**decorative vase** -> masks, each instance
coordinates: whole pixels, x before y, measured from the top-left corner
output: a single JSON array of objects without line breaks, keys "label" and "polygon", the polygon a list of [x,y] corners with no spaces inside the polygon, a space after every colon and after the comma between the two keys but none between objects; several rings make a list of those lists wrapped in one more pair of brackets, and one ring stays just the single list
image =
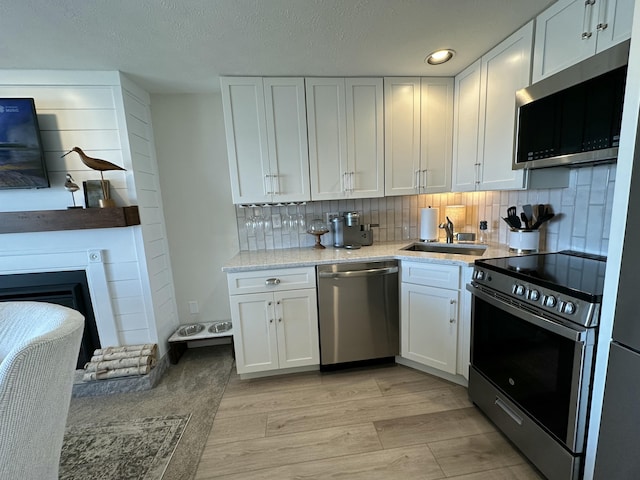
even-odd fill
[{"label": "decorative vase", "polygon": [[316,237],[316,241],[313,247],[315,249],[325,249],[325,247],[321,244],[320,237],[329,231],[329,229],[326,224],[319,219],[314,219],[311,223],[307,232],[308,233]]}]

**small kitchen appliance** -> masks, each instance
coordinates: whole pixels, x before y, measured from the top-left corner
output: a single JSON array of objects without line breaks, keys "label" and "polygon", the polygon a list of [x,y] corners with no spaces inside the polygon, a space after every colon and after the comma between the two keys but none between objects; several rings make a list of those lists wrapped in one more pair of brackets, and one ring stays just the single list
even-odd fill
[{"label": "small kitchen appliance", "polygon": [[580,479],[583,471],[593,366],[607,258],[568,251],[562,252],[476,260],[471,283],[466,287],[472,294],[471,361],[469,376],[469,397],[536,466],[550,480]]},{"label": "small kitchen appliance", "polygon": [[333,246],[337,248],[357,248],[360,246],[370,246],[373,242],[373,232],[370,228],[375,225],[368,224],[360,225],[360,213],[356,211],[344,212],[343,215],[331,218],[331,223],[334,241]]}]

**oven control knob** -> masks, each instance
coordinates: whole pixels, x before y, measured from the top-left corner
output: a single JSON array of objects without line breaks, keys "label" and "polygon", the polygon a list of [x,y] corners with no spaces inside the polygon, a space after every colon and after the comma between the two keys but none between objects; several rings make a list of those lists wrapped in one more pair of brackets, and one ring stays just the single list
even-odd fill
[{"label": "oven control knob", "polygon": [[555,306],[557,302],[555,297],[551,295],[550,295],[543,297],[543,305],[547,307],[555,307]]},{"label": "oven control knob", "polygon": [[525,287],[523,286],[524,285],[514,284],[512,288],[512,293],[519,296],[523,296],[525,293]]},{"label": "oven control knob", "polygon": [[560,308],[561,313],[564,313],[570,315],[574,314],[576,310],[575,304],[571,302],[561,302],[561,310]]},{"label": "oven control knob", "polygon": [[540,297],[540,293],[538,290],[534,289],[528,291],[528,299],[535,302],[536,301],[538,301]]}]

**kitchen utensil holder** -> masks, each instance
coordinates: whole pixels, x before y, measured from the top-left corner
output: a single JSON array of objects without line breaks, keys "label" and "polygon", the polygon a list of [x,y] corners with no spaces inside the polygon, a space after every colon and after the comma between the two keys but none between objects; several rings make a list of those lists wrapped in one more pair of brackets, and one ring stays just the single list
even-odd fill
[{"label": "kitchen utensil holder", "polygon": [[509,234],[509,250],[518,253],[533,253],[538,252],[540,237],[540,230],[514,229],[510,229]]}]

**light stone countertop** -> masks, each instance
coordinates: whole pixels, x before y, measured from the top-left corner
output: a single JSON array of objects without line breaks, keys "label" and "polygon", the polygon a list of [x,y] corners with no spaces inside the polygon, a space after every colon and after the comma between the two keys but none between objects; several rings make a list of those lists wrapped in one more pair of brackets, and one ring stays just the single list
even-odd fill
[{"label": "light stone countertop", "polygon": [[[283,249],[263,251],[242,251],[229,260],[221,270],[226,273],[279,268],[306,267],[324,264],[389,260],[393,259],[464,266],[471,266],[476,259],[515,256],[505,245],[490,244],[482,256],[410,251],[400,249],[418,240],[407,240],[400,242],[380,242],[354,250],[328,246],[323,250],[310,247]],[[438,245],[447,245],[442,242]],[[471,246],[475,244],[465,244]]]}]

